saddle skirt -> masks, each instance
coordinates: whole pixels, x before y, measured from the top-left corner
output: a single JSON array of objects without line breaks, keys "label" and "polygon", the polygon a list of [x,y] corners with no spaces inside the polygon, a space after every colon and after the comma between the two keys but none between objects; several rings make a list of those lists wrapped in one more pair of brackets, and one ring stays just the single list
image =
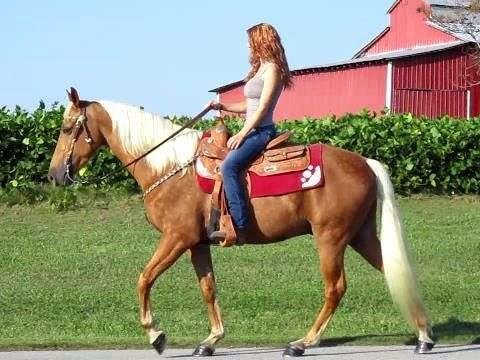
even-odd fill
[{"label": "saddle skirt", "polygon": [[[285,146],[283,143],[288,139],[288,134],[281,134],[267,145],[267,149],[253,162],[246,172],[246,178],[248,186],[248,191],[250,198],[273,196],[278,196],[313,188],[324,186],[323,165],[323,144]],[[214,191],[215,181],[221,179],[220,170],[221,163],[230,150],[223,145],[227,143],[223,131],[217,132],[213,128],[211,132],[206,132],[200,143],[198,152],[199,156],[195,165],[198,185],[203,192],[210,194]]]}]

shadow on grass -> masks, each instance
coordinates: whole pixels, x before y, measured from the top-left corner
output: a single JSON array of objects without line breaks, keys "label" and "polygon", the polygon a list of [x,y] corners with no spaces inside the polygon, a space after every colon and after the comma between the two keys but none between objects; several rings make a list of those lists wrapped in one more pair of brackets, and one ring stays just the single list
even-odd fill
[{"label": "shadow on grass", "polygon": [[[480,344],[480,322],[475,322],[463,321],[452,317],[445,322],[437,324],[433,326],[434,340],[437,341],[451,338],[455,336],[474,337],[468,344]],[[417,341],[416,337],[412,337],[411,334],[401,333],[395,334],[373,334],[325,339],[318,345],[324,347],[342,345],[361,340],[374,343],[376,339],[396,338],[401,341],[406,345],[415,345]]]},{"label": "shadow on grass", "polygon": [[433,330],[436,335],[439,339],[452,336],[459,335],[476,337],[470,342],[473,344],[480,344],[480,337],[478,336],[480,333],[480,322],[476,322],[462,321],[452,317],[448,321],[433,326]]}]

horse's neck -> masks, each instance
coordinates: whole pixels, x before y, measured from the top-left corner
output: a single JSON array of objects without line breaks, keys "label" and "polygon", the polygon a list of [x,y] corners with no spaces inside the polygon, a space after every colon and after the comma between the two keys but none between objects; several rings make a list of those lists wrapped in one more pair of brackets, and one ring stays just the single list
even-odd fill
[{"label": "horse's neck", "polygon": [[[173,124],[170,120],[162,118],[154,114],[148,113],[131,106],[104,101],[100,101],[109,121],[105,122],[103,134],[112,151],[120,160],[125,165],[151,150],[157,143],[179,130],[180,126]],[[189,162],[196,152],[201,132],[189,129],[179,134],[173,139],[167,142],[159,149],[153,152],[137,163],[128,167],[129,170],[143,190],[173,168]]]},{"label": "horse's neck", "polygon": [[[154,171],[146,162],[143,158],[137,162],[129,166],[127,170],[134,178],[142,190],[146,189],[158,178],[159,174]],[[137,158],[124,150],[118,137],[111,129],[104,132],[104,136],[108,146],[111,150],[115,157],[117,157],[122,164],[124,166]]]}]

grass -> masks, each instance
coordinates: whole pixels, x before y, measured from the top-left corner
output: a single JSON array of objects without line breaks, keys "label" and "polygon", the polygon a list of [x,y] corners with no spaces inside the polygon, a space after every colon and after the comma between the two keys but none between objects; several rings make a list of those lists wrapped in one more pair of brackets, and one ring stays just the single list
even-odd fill
[{"label": "grass", "polygon": [[[145,347],[147,340],[138,322],[138,307],[135,290],[137,276],[154,250],[159,236],[150,227],[144,218],[142,205],[137,198],[122,196],[112,201],[61,213],[54,212],[48,205],[0,207],[0,349],[102,347]],[[311,237],[304,236],[276,245],[213,250],[219,298],[227,330],[223,345],[278,345],[302,337],[311,325],[323,302],[323,285],[318,269],[318,261]],[[467,343],[480,341],[480,198],[419,197],[400,199],[408,239],[415,255],[421,285],[436,334],[441,342]],[[347,256],[348,291],[324,336],[326,344],[394,344],[412,341],[412,333],[389,297],[383,277],[369,266],[353,251],[349,249]],[[207,316],[188,257],[184,256],[158,280],[153,292],[153,306],[157,321],[169,336],[169,344],[175,346],[194,345],[207,336],[209,331]]]}]

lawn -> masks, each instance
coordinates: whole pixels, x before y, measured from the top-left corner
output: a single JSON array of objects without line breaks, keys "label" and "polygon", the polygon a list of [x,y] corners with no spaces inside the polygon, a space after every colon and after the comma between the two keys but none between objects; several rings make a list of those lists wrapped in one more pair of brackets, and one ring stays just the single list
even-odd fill
[{"label": "lawn", "polygon": [[[58,214],[46,205],[0,207],[0,349],[72,347],[147,347],[147,340],[138,321],[138,307],[135,289],[137,276],[153,251],[159,237],[146,222],[140,200],[135,197],[121,197],[96,205]],[[223,249],[213,248],[219,298],[227,330],[223,345],[279,345],[303,336],[311,325],[323,301],[323,285],[318,269],[318,261],[311,237],[305,236],[276,245]],[[480,197],[451,198],[439,197],[421,197],[399,199],[406,226],[406,233],[417,263],[417,270],[427,306],[440,342],[470,343],[480,341]],[[324,337],[326,343],[371,344],[397,344],[411,341],[412,333],[389,297],[383,277],[361,259],[353,250],[348,249],[346,262],[348,290]],[[158,280],[153,292],[153,306],[157,321],[168,334],[170,345],[195,345],[209,334],[209,325],[194,273],[185,255]]]}]

